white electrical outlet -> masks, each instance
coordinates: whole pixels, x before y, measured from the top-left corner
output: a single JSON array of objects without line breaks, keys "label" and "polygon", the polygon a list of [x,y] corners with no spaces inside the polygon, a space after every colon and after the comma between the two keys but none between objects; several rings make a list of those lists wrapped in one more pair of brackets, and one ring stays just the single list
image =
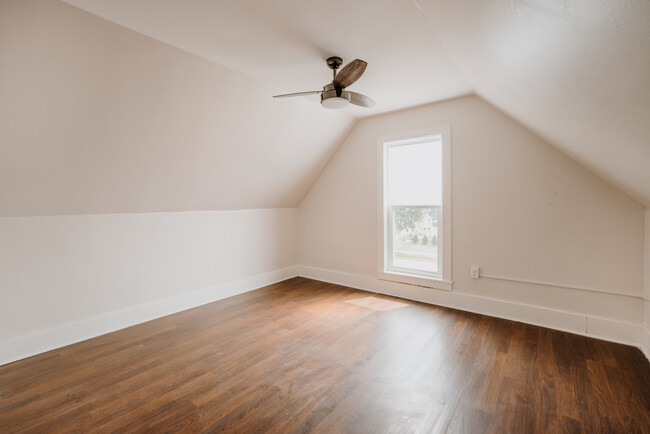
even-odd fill
[{"label": "white electrical outlet", "polygon": [[471,266],[470,273],[470,277],[473,279],[479,279],[480,275],[480,267],[478,266]]}]

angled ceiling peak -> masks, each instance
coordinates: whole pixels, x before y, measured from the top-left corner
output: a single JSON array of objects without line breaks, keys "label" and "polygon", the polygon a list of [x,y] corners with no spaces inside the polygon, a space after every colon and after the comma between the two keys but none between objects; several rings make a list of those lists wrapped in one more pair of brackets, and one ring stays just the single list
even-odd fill
[{"label": "angled ceiling peak", "polygon": [[617,2],[587,1],[580,2],[541,0],[462,0],[451,2],[440,0],[417,0],[453,59],[477,93],[645,205],[650,206],[650,24],[650,2],[643,0],[629,0]]}]

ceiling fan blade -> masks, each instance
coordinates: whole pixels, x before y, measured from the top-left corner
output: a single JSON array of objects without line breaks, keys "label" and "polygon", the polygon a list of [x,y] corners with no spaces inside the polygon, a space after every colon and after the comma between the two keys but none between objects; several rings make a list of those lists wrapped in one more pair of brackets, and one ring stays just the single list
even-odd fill
[{"label": "ceiling fan blade", "polygon": [[337,87],[345,88],[349,86],[355,82],[361,77],[365,70],[367,66],[367,62],[359,59],[355,59],[355,60],[349,63],[340,70],[336,75],[333,81],[334,86]]},{"label": "ceiling fan blade", "polygon": [[285,94],[277,95],[273,96],[273,98],[281,98],[288,97],[301,96],[315,94],[319,94],[323,92],[321,91],[308,91],[306,92],[301,92]]},{"label": "ceiling fan blade", "polygon": [[360,106],[365,107],[371,107],[375,105],[375,101],[370,98],[362,94],[354,92],[349,91],[345,91],[349,94],[349,97],[350,103]]}]

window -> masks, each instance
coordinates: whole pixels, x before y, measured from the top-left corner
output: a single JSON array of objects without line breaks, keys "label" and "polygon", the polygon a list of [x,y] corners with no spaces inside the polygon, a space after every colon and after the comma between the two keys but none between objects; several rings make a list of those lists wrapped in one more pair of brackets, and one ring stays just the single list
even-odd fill
[{"label": "window", "polygon": [[450,173],[450,141],[449,126],[410,134],[379,139],[379,231],[379,278],[441,289],[451,290],[450,274],[451,270]]}]

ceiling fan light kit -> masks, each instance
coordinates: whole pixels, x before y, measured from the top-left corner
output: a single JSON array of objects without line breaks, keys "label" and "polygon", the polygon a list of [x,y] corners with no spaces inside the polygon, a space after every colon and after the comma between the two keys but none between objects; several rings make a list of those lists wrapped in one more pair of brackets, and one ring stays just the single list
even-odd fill
[{"label": "ceiling fan light kit", "polygon": [[337,96],[332,97],[324,98],[321,93],[321,105],[326,108],[331,109],[339,109],[347,107],[350,103],[349,99],[342,97],[335,97]]},{"label": "ceiling fan light kit", "polygon": [[358,93],[344,90],[349,86],[358,80],[362,75],[366,68],[367,64],[364,60],[356,59],[349,63],[337,73],[338,69],[342,63],[341,57],[331,57],[326,60],[327,65],[333,72],[333,79],[331,83],[324,86],[322,91],[312,91],[278,95],[273,97],[277,98],[299,96],[315,94],[321,94],[321,105],[326,108],[331,109],[339,109],[347,107],[350,103],[356,105],[364,107],[370,107],[376,104],[371,98]]},{"label": "ceiling fan light kit", "polygon": [[321,105],[326,108],[333,109],[337,109],[344,108],[348,106],[350,102],[350,96],[348,92],[344,90],[340,89],[336,89],[333,84],[329,84],[324,87],[323,93],[322,91],[321,96]]}]

